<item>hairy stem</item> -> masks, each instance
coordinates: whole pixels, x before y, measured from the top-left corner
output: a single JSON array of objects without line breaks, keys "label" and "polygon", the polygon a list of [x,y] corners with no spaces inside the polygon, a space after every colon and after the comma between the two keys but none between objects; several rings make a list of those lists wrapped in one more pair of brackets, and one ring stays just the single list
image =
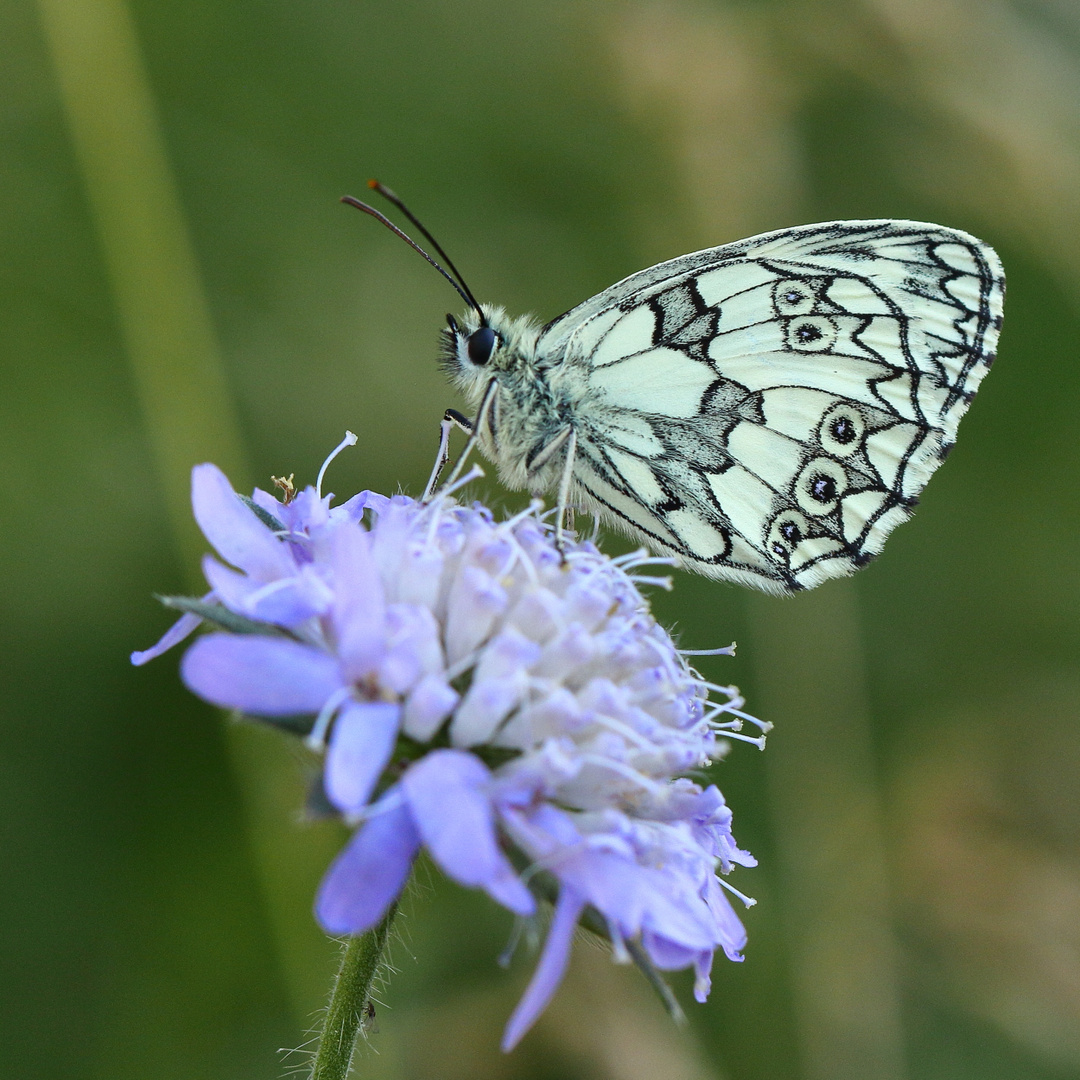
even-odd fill
[{"label": "hairy stem", "polygon": [[383,954],[390,927],[398,908],[394,903],[379,924],[365,933],[349,938],[343,952],[341,965],[333,988],[311,1074],[311,1080],[345,1080],[349,1073],[357,1039],[370,1003],[371,986]]}]

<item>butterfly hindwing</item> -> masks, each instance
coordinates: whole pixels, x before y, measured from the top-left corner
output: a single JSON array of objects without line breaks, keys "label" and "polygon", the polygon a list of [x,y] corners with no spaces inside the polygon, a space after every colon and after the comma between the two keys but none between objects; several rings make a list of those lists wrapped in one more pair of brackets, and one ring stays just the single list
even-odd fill
[{"label": "butterfly hindwing", "polygon": [[658,264],[617,284],[546,326],[537,343],[537,355],[588,369],[589,405],[579,413],[574,479],[580,498],[703,573],[781,592],[850,573],[878,552],[892,528],[909,516],[917,497],[955,439],[956,427],[992,360],[1001,318],[1004,278],[993,250],[967,234],[924,223],[887,220],[826,223],[776,232]]}]

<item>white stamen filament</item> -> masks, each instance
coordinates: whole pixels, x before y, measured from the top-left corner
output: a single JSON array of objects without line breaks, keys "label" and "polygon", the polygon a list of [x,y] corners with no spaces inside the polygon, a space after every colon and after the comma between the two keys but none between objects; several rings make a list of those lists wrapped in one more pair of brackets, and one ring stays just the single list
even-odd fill
[{"label": "white stamen filament", "polygon": [[673,590],[673,579],[669,576],[661,577],[657,577],[638,575],[630,575],[630,580],[637,585],[641,585],[657,587],[661,588],[669,592]]},{"label": "white stamen filament", "polygon": [[355,445],[359,438],[352,432],[347,430],[344,438],[332,452],[328,456],[323,463],[317,476],[316,489],[317,498],[322,499],[322,483],[328,467],[333,460],[347,447]]},{"label": "white stamen filament", "polygon": [[725,737],[744,742],[757,746],[759,750],[764,750],[766,743],[766,739],[764,735],[756,737],[747,736],[731,731],[725,733]]},{"label": "white stamen filament", "polygon": [[757,902],[755,898],[750,897],[738,890],[728,883],[726,879],[718,875],[717,879],[720,885],[741,900],[747,908],[755,906]]},{"label": "white stamen filament", "polygon": [[348,686],[343,686],[333,693],[327,700],[320,711],[309,734],[304,741],[311,750],[320,751],[325,747],[327,731],[333,718],[341,704],[351,696],[352,688]]},{"label": "white stamen filament", "polygon": [[731,645],[712,649],[678,649],[679,653],[684,656],[711,656],[715,655],[734,656],[736,652],[736,643],[733,642]]},{"label": "white stamen filament", "polygon": [[660,795],[666,791],[666,785],[657,783],[635,769],[621,762],[600,755],[585,753],[580,756],[580,760],[589,764],[618,773],[650,793],[656,795]]}]

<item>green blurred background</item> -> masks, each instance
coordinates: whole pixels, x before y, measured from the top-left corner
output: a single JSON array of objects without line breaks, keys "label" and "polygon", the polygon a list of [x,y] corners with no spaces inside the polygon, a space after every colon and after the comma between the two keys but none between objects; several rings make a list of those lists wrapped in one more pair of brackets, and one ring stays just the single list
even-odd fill
[{"label": "green blurred background", "polygon": [[[436,335],[456,296],[406,245],[336,201],[375,175],[404,195],[455,258],[480,298],[549,318],[634,270],[686,251],[801,222],[846,217],[912,217],[968,229],[998,247],[1010,281],[1000,358],[916,517],[859,578],[779,601],[683,574],[655,606],[692,647],[739,641],[739,657],[702,663],[708,677],[741,684],[753,711],[777,723],[765,755],[739,745],[715,774],[735,809],[736,836],[762,860],[734,883],[756,897],[745,964],[718,963],[710,1003],[688,1006],[690,1030],[675,1031],[637,977],[582,941],[557,1001],[515,1054],[498,1055],[498,1032],[530,971],[529,955],[497,967],[511,921],[491,903],[422,869],[406,903],[374,1034],[357,1072],[386,1080],[700,1080],[1051,1080],[1080,1076],[1080,774],[1077,529],[1080,524],[1080,7],[1075,0],[464,0],[170,0],[6,0],[0,7],[0,341],[0,460],[4,481],[0,931],[0,1076],[14,1080],[272,1078],[300,1070],[337,955],[310,918],[311,893],[342,834],[299,822],[308,761],[275,735],[231,726],[178,685],[175,655],[136,671],[126,654],[153,641],[169,621],[150,594],[193,588],[200,543],[185,523],[187,470],[196,460],[216,459],[242,488],[289,471],[306,483],[347,426],[361,442],[333,466],[331,489],[419,490],[430,466],[438,417],[454,401],[434,362]],[[486,486],[486,497],[517,508],[523,499]]]}]

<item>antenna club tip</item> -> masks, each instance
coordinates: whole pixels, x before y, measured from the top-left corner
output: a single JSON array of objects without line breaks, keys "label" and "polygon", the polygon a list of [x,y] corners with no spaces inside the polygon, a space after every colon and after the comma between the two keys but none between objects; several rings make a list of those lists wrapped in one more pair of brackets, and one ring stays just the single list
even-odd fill
[{"label": "antenna club tip", "polygon": [[369,189],[374,190],[378,190],[381,186],[379,180],[372,178],[367,181],[367,185]]}]

